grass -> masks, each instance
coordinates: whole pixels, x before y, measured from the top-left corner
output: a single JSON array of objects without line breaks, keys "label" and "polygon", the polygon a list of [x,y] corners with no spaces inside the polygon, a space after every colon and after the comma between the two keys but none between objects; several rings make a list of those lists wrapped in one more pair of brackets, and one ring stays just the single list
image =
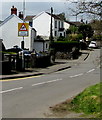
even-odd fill
[{"label": "grass", "polygon": [[10,55],[14,54],[18,54],[16,52],[12,52],[0,51],[1,53],[8,54],[12,54]]},{"label": "grass", "polygon": [[60,113],[67,113],[69,111],[73,111],[79,113],[83,113],[84,115],[84,117],[89,116],[91,116],[93,118],[100,118],[102,117],[101,113],[102,114],[101,110],[102,108],[101,99],[102,101],[102,93],[100,88],[102,88],[102,83],[100,83],[95,85],[94,85],[87,88],[82,92],[72,99],[70,100],[68,100],[60,104],[56,105],[55,106],[51,108],[53,112]]}]

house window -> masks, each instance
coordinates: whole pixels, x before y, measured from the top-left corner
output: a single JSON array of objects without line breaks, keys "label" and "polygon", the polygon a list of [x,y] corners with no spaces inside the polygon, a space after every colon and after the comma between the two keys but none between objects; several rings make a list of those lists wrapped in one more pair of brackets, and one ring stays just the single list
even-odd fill
[{"label": "house window", "polygon": [[60,33],[60,37],[62,37],[62,33]]},{"label": "house window", "polygon": [[55,36],[57,36],[57,31],[55,31]]},{"label": "house window", "polygon": [[60,28],[60,22],[59,20],[58,28]]},{"label": "house window", "polygon": [[61,28],[64,28],[63,22],[61,22]]},{"label": "house window", "polygon": [[29,22],[29,24],[32,28],[32,22]]},{"label": "house window", "polygon": [[46,44],[46,50],[48,48],[48,44]]},{"label": "house window", "polygon": [[64,33],[64,38],[66,35],[64,31]]},{"label": "house window", "polygon": [[55,28],[57,28],[57,21],[55,21]]}]

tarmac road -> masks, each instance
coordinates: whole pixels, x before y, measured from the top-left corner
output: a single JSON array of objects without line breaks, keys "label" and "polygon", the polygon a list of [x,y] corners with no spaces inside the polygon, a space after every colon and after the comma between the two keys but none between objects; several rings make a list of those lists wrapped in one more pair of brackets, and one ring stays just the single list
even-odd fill
[{"label": "tarmac road", "polygon": [[99,62],[100,50],[98,49],[94,50],[96,51],[92,51],[87,60],[86,60],[80,64],[76,63],[76,66],[74,66],[68,69],[61,71],[56,72],[51,74],[39,76],[33,76],[24,78],[12,79],[4,80],[6,81],[2,82],[2,88],[3,88],[0,94],[2,94],[2,117],[5,118],[44,118],[49,117],[45,115],[48,114],[50,114],[49,107],[54,105],[74,96],[89,86],[100,82],[100,69]]}]

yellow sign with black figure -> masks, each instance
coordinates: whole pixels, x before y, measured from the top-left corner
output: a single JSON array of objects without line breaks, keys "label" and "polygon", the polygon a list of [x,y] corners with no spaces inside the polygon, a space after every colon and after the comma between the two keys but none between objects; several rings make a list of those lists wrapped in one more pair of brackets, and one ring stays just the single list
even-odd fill
[{"label": "yellow sign with black figure", "polygon": [[22,37],[26,36],[25,37],[29,36],[29,24],[27,23],[18,23],[18,36],[24,36]]}]

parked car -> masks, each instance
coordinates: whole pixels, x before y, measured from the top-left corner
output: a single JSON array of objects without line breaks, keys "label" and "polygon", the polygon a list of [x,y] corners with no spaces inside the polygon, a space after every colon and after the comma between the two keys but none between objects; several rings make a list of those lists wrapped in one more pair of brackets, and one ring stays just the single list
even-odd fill
[{"label": "parked car", "polygon": [[24,50],[18,46],[13,46],[15,47],[5,50],[8,52],[12,52],[22,54],[23,52],[24,56],[31,56],[31,52],[28,50]]},{"label": "parked car", "polygon": [[27,50],[23,50],[23,53],[25,57],[30,57],[31,56],[31,52]]},{"label": "parked car", "polygon": [[98,47],[96,41],[91,41],[89,45],[89,48],[97,48]]},{"label": "parked car", "polygon": [[8,52],[12,52],[19,53],[21,51],[23,51],[23,49],[17,46],[13,46],[15,47],[5,50]]}]

